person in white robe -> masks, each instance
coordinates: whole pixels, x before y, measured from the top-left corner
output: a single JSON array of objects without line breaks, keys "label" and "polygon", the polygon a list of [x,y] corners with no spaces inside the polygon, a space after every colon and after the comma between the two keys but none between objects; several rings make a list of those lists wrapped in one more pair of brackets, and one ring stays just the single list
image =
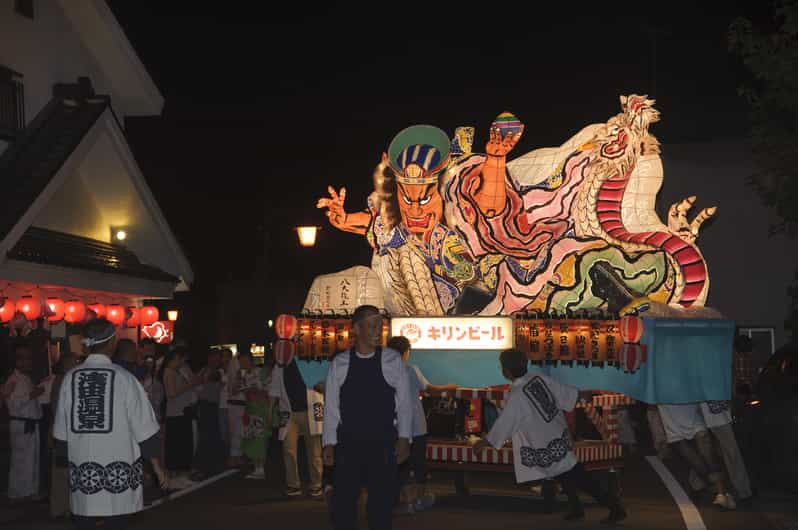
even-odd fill
[{"label": "person in white robe", "polygon": [[40,467],[40,437],[39,432],[42,413],[40,398],[45,392],[44,387],[34,387],[30,375],[33,365],[31,350],[25,343],[17,343],[14,349],[15,369],[4,385],[3,395],[6,396],[6,404],[10,420],[9,428],[11,453],[8,488],[8,498],[13,503],[36,499],[39,495]]},{"label": "person in white robe", "polygon": [[569,520],[581,519],[586,515],[578,496],[577,488],[587,492],[601,504],[609,508],[611,513],[601,522],[616,523],[626,518],[627,514],[619,499],[603,490],[576,459],[572,437],[563,410],[572,411],[580,398],[578,389],[563,384],[537,371],[527,373],[528,360],[525,354],[516,349],[502,351],[500,358],[502,374],[513,383],[509,397],[504,408],[486,437],[477,441],[472,449],[478,453],[489,447],[501,449],[507,440],[512,440],[514,468],[517,482],[521,483],[531,481],[557,478],[569,499],[570,509],[565,518]]},{"label": "person in white robe", "polygon": [[674,445],[679,453],[689,465],[691,473],[690,483],[694,490],[702,490],[696,486],[703,486],[707,482],[713,484],[715,491],[714,504],[726,510],[736,510],[736,501],[727,488],[722,466],[715,449],[700,407],[698,403],[686,404],[657,404],[665,431],[668,443]]},{"label": "person in white robe", "polygon": [[699,404],[700,410],[707,426],[717,441],[729,480],[737,493],[737,503],[749,501],[752,497],[752,490],[745,463],[737,442],[733,427],[733,421],[729,401],[706,401]]},{"label": "person in white robe", "polygon": [[84,333],[84,343],[91,353],[82,364],[69,371],[64,377],[60,392],[54,425],[57,457],[68,461],[71,496],[71,510],[78,530],[95,529],[102,519],[103,530],[119,530],[126,527],[130,515],[143,509],[143,460],[149,459],[162,489],[167,487],[167,480],[157,456],[159,452],[158,422],[145,390],[132,374],[124,368],[111,362],[116,334],[114,326],[105,319],[98,319],[87,324]]}]

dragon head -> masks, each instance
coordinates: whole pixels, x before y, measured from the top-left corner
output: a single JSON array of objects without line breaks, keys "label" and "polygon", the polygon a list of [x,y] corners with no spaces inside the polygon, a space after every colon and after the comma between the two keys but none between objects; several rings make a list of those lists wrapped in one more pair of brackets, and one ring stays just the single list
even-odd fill
[{"label": "dragon head", "polygon": [[659,113],[653,106],[656,101],[634,94],[629,96],[620,96],[621,112],[608,120],[606,124],[602,127],[593,141],[598,150],[599,155],[594,163],[602,173],[609,170],[610,174],[625,174],[632,169],[641,155],[659,153],[659,143],[655,137],[649,133],[649,126],[659,120]]}]

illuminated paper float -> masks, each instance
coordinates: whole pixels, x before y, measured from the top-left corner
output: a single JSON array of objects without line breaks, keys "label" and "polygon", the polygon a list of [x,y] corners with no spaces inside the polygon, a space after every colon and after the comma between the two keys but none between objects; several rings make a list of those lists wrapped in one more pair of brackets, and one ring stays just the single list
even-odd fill
[{"label": "illuminated paper float", "polygon": [[[606,122],[587,126],[559,147],[534,150],[513,160],[506,159],[524,129],[519,119],[509,113],[502,113],[491,126],[483,155],[471,152],[475,128],[459,127],[451,141],[441,129],[427,125],[411,126],[395,135],[374,173],[375,192],[368,198],[365,210],[345,205],[346,190],[329,188],[330,195],[317,201],[334,227],[364,236],[373,249],[372,268],[382,286],[384,306],[392,316],[509,315],[524,311],[559,312],[602,309],[617,313],[651,308],[672,317],[691,317],[689,309],[703,306],[710,288],[706,264],[695,242],[702,223],[715,213],[715,208],[704,209],[691,221],[686,217],[696,198],[692,196],[671,206],[666,225],[653,209],[663,178],[658,141],[648,130],[660,118],[653,101],[641,95],[621,96],[621,112]],[[317,286],[309,297],[307,308],[331,310],[336,301],[324,302],[324,290]]]}]

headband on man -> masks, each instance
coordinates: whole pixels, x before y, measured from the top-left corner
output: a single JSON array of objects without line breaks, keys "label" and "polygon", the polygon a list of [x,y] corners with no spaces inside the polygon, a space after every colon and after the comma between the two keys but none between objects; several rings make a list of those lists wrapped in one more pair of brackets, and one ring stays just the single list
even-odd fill
[{"label": "headband on man", "polygon": [[109,341],[116,336],[115,330],[111,335],[105,338],[101,339],[97,339],[89,337],[82,338],[82,344],[87,347],[92,347]]}]

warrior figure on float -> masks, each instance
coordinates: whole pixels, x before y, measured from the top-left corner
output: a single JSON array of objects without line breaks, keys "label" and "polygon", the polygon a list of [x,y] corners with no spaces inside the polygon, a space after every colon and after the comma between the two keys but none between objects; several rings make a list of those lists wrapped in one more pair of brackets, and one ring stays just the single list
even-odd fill
[{"label": "warrior figure on float", "polygon": [[663,178],[658,142],[648,129],[660,116],[646,96],[621,96],[621,112],[603,124],[591,124],[558,148],[537,149],[510,162],[505,159],[520,139],[524,126],[511,114],[503,113],[492,124],[484,155],[471,153],[474,128],[458,127],[452,141],[438,128],[420,124],[401,131],[393,140],[374,173],[375,190],[363,211],[347,212],[344,205],[347,190],[328,188],[330,196],[318,201],[334,227],[365,236],[374,250],[372,267],[382,280],[387,307],[393,315],[510,314],[520,311],[559,312],[598,309],[619,313],[647,307],[694,308],[704,305],[709,285],[706,263],[695,243],[701,224],[715,213],[715,208],[703,209],[691,223],[686,216],[696,197],[691,197],[670,207],[667,226],[657,217],[653,206]]}]

